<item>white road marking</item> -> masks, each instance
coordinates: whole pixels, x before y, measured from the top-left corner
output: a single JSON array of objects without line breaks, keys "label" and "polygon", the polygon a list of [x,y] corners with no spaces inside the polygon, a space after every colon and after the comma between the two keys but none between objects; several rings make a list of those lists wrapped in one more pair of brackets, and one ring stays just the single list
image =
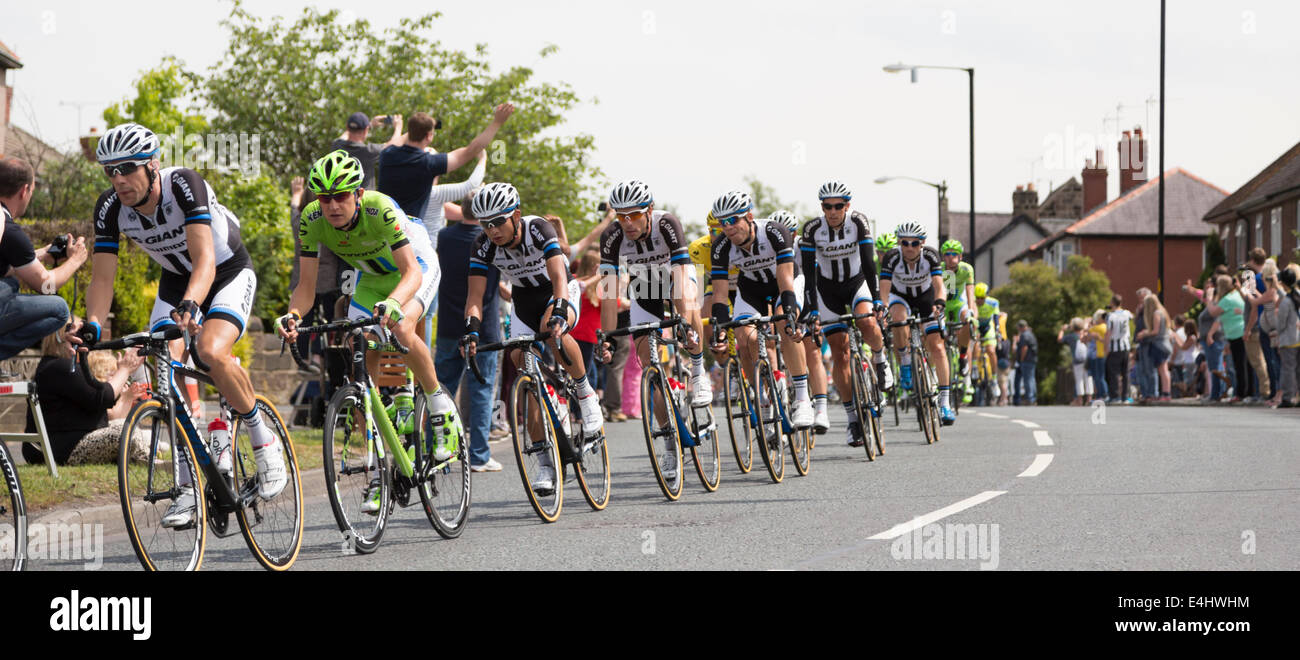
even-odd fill
[{"label": "white road marking", "polygon": [[976,506],[1004,494],[1008,491],[986,491],[977,495],[930,513],[915,518],[908,522],[899,524],[885,532],[869,537],[869,540],[890,540],[902,536],[946,517]]},{"label": "white road marking", "polygon": [[977,415],[983,417],[993,419],[1008,419],[1008,417],[1006,416],[988,413],[982,412],[978,412]]},{"label": "white road marking", "polygon": [[1054,458],[1054,454],[1038,454],[1032,463],[1025,471],[1018,475],[1018,477],[1035,477],[1042,473],[1050,464]]},{"label": "white road marking", "polygon": [[1011,420],[1012,422],[1020,425],[1026,428],[1033,429],[1041,428],[1039,425],[1033,422],[1024,420]]},{"label": "white road marking", "polygon": [[1053,446],[1054,443],[1047,431],[1041,430],[1034,431],[1035,440],[1038,446]]}]

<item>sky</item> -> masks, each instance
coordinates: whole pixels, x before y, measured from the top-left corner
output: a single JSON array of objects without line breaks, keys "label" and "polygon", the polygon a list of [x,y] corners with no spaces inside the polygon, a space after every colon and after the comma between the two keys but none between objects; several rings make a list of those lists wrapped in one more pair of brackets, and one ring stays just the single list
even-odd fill
[{"label": "sky", "polygon": [[[486,42],[492,69],[532,65],[539,80],[568,82],[587,103],[570,113],[560,132],[592,134],[597,146],[595,162],[612,182],[633,177],[649,183],[657,199],[674,205],[688,221],[702,218],[715,198],[754,175],[807,212],[817,208],[816,190],[828,179],[841,179],[854,190],[853,205],[887,228],[908,219],[936,226],[935,191],[907,180],[875,185],[880,176],[907,176],[948,183],[951,210],[969,209],[968,78],[963,71],[919,70],[917,82],[881,69],[894,63],[975,68],[977,209],[1009,212],[1014,187],[1035,181],[1042,199],[1049,188],[1077,175],[1096,144],[1105,148],[1111,169],[1109,199],[1118,195],[1117,133],[1140,124],[1155,139],[1159,89],[1159,3],[1154,0],[829,2],[514,1],[440,3],[338,0],[311,5],[367,18],[378,28],[435,9],[443,13],[432,32],[446,47],[467,50]],[[1300,57],[1300,3],[1283,0],[1222,1],[1172,1],[1167,23],[1166,168],[1182,167],[1231,193],[1300,139],[1300,87],[1294,84]],[[230,3],[204,0],[184,3],[137,0],[129,5],[65,1],[9,4],[0,37],[26,65],[9,76],[15,91],[13,122],[64,146],[92,124],[103,128],[102,109],[127,97],[138,74],[172,54],[200,73],[221,61],[229,35],[219,24]],[[296,17],[307,3],[261,0],[247,4],[255,15]],[[1156,174],[1157,143],[1152,141],[1149,173]],[[538,51],[553,43],[559,52],[542,60]],[[370,114],[410,110],[384,107]]]}]

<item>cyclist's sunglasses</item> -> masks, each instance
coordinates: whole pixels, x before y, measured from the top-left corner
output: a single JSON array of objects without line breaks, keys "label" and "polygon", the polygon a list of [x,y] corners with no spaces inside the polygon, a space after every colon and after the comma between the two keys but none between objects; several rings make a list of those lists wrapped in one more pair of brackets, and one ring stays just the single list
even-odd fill
[{"label": "cyclist's sunglasses", "polygon": [[955,252],[950,252],[952,251],[944,253],[944,256],[960,257],[963,256],[961,253]]},{"label": "cyclist's sunglasses", "polygon": [[355,191],[347,191],[333,194],[325,194],[317,195],[318,199],[323,202],[342,203],[348,201],[355,195]]},{"label": "cyclist's sunglasses", "polygon": [[848,205],[844,203],[833,204],[827,203],[823,203],[822,208],[827,211],[832,210],[842,210]]},{"label": "cyclist's sunglasses", "polygon": [[619,219],[629,221],[635,221],[643,219],[646,215],[646,210],[636,210],[625,213],[620,213],[616,211],[616,215]]},{"label": "cyclist's sunglasses", "polygon": [[513,218],[513,212],[498,217],[480,221],[480,224],[485,228],[496,228],[501,227],[508,223]]},{"label": "cyclist's sunglasses", "polygon": [[737,223],[743,218],[745,214],[744,213],[737,215],[718,219],[719,224],[723,226],[731,226]]},{"label": "cyclist's sunglasses", "polygon": [[924,244],[922,240],[917,240],[911,241],[902,240],[898,241],[899,245],[907,247],[920,247]]},{"label": "cyclist's sunglasses", "polygon": [[129,176],[141,167],[145,166],[148,162],[128,162],[110,165],[105,165],[103,169],[107,177],[111,178],[118,175]]}]

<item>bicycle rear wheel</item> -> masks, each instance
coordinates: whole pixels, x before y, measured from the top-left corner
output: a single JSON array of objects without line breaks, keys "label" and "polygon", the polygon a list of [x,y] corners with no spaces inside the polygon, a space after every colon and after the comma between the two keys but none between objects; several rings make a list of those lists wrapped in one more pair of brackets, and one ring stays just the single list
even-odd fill
[{"label": "bicycle rear wheel", "polygon": [[716,419],[712,417],[712,408],[709,409],[711,425],[701,428],[695,421],[694,417],[696,413],[692,411],[691,428],[696,440],[696,446],[691,448],[692,456],[700,480],[706,491],[713,492],[718,489],[720,482],[721,463],[722,463]]},{"label": "bicycle rear wheel", "polygon": [[778,407],[778,396],[774,378],[770,366],[765,362],[760,362],[756,371],[756,399],[754,403],[758,418],[757,435],[757,443],[764,462],[774,483],[780,483],[784,476],[784,456],[782,444],[783,434]]},{"label": "bicycle rear wheel", "polygon": [[[801,476],[806,476],[810,470],[812,442],[811,438],[812,434],[810,429],[796,429],[792,428],[791,432],[785,434],[786,439],[796,471]],[[794,406],[795,396],[792,387],[786,390],[787,398],[784,404],[787,419]]]},{"label": "bicycle rear wheel", "polygon": [[[427,399],[422,392],[417,392],[415,399],[414,417],[417,431],[405,438],[414,448],[414,467],[417,489],[426,516],[437,533],[445,539],[455,539],[461,535],[467,522],[471,499],[471,477],[468,432],[463,433],[457,444],[456,452],[450,459],[440,462],[433,458],[432,451],[436,441],[427,407]],[[463,429],[465,417],[461,415]]]},{"label": "bicycle rear wheel", "polygon": [[[607,448],[607,440],[603,433],[592,440],[583,439],[574,443],[579,449],[579,461],[573,465],[584,498],[592,509],[597,511],[604,510],[608,505],[611,492],[612,476]],[[573,421],[575,432],[582,436],[581,424],[582,412],[576,397],[569,399],[569,419]]]},{"label": "bicycle rear wheel", "polygon": [[914,362],[915,370],[918,419],[927,444],[933,444],[938,441],[939,425],[935,387],[927,358],[923,354]]},{"label": "bicycle rear wheel", "polygon": [[7,553],[0,553],[0,570],[21,571],[25,565],[27,537],[27,525],[25,503],[18,473],[13,459],[4,443],[0,442],[0,468],[3,472],[3,481],[0,481],[0,548],[12,552],[12,556],[6,556]]},{"label": "bicycle rear wheel", "polygon": [[753,426],[748,389],[739,366],[739,361],[734,357],[729,360],[725,371],[724,384],[728,432],[741,474],[747,473],[752,469],[753,451]]},{"label": "bicycle rear wheel", "polygon": [[643,428],[653,471],[660,489],[668,500],[675,501],[680,498],[684,485],[682,450],[676,418],[676,411],[665,384],[666,380],[658,366],[650,366],[643,371],[641,379],[641,401]]},{"label": "bicycle rear wheel", "polygon": [[299,553],[302,539],[303,513],[300,478],[296,457],[288,431],[274,405],[263,396],[258,396],[255,401],[263,422],[282,446],[288,482],[280,493],[268,501],[258,496],[258,473],[250,436],[238,418],[232,431],[236,493],[242,503],[235,513],[248,547],[260,564],[270,571],[286,571],[293,565]]},{"label": "bicycle rear wheel", "polygon": [[[356,383],[348,383],[336,391],[326,410],[322,436],[323,470],[327,493],[335,519],[347,545],[358,554],[370,554],[376,550],[382,538],[391,509],[391,482],[390,459],[376,444],[382,442],[375,433],[373,442],[368,436],[365,403],[361,389]],[[373,512],[363,512],[362,507],[371,499],[374,488],[379,488],[379,509]]]},{"label": "bicycle rear wheel", "polygon": [[[542,399],[542,389],[529,375],[520,373],[513,387],[510,425],[514,449],[522,482],[531,506],[542,520],[549,523],[557,520],[562,510],[564,475],[554,428]],[[549,470],[550,483],[534,488],[534,481],[541,481],[544,470]]]},{"label": "bicycle rear wheel", "polygon": [[[157,398],[136,403],[129,414],[120,437],[118,468],[120,499],[127,530],[134,550],[143,567],[148,571],[177,570],[196,571],[201,567],[206,540],[206,503],[201,475],[190,458],[194,454],[183,431],[174,436],[168,423],[166,407]],[[161,519],[175,499],[181,495],[182,483],[193,490],[195,506],[192,522],[175,528],[162,527]]]}]

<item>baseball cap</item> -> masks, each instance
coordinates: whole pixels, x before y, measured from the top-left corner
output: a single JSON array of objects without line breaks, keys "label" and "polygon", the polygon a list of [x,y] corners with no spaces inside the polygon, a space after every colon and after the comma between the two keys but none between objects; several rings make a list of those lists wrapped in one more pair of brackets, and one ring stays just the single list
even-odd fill
[{"label": "baseball cap", "polygon": [[356,112],[349,116],[347,123],[348,130],[359,130],[367,128],[370,122],[368,116],[361,112]]}]

